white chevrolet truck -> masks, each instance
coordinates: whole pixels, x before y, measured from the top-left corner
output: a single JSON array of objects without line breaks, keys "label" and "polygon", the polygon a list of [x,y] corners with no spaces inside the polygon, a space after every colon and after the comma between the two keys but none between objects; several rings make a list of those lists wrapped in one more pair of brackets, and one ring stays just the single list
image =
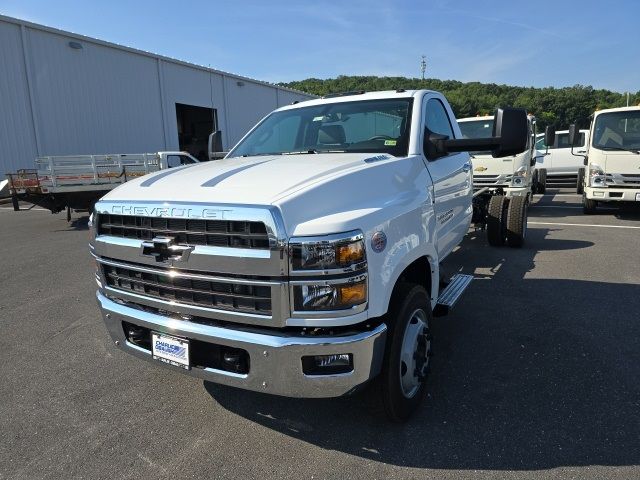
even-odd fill
[{"label": "white chevrolet truck", "polygon": [[[585,170],[578,176],[582,186],[583,200],[583,209],[585,214],[594,214],[599,203],[617,204],[630,203],[639,204],[640,200],[640,106],[601,110],[594,113],[590,131],[590,139],[584,159]],[[570,141],[573,146],[579,144],[578,132],[573,124],[570,128]]]},{"label": "white chevrolet truck", "polygon": [[492,138],[463,139],[449,104],[442,95],[433,91],[399,91],[352,94],[308,101],[277,109],[262,120],[221,160],[186,168],[179,167],[132,180],[109,193],[97,204],[91,222],[90,250],[96,261],[97,300],[107,328],[116,346],[132,354],[210,381],[290,397],[333,397],[351,394],[374,379],[390,419],[405,421],[423,399],[432,346],[431,316],[446,313],[472,279],[468,276],[456,276],[441,291],[440,263],[465,236],[473,216],[471,164],[467,150],[492,150],[498,157],[524,151],[527,140],[526,111],[517,109],[499,109]]},{"label": "white chevrolet truck", "polygon": [[[487,230],[488,241],[491,245],[498,246],[505,243],[513,247],[521,247],[525,241],[527,218],[527,210],[534,193],[545,193],[546,179],[546,169],[536,169],[536,158],[539,154],[535,148],[536,125],[535,117],[527,115],[527,141],[525,150],[512,156],[496,158],[490,152],[476,151],[471,153],[473,172],[473,185],[476,197],[483,198],[486,206]],[[477,138],[493,136],[494,117],[485,116],[457,119],[463,138]]]}]

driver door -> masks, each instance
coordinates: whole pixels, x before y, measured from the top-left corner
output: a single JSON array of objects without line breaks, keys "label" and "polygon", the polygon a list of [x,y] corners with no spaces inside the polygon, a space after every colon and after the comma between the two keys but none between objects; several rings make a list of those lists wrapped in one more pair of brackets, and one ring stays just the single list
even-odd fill
[{"label": "driver door", "polygon": [[[472,213],[472,197],[473,193],[471,164],[468,153],[452,153],[436,159],[429,159],[423,151],[428,170],[432,179],[436,229],[436,247],[441,260],[448,255],[466,233],[470,224]],[[447,103],[435,95],[430,95],[425,98],[422,115],[423,121],[423,136],[425,127],[433,133],[445,135],[451,138],[460,138],[461,135],[454,116]]]}]

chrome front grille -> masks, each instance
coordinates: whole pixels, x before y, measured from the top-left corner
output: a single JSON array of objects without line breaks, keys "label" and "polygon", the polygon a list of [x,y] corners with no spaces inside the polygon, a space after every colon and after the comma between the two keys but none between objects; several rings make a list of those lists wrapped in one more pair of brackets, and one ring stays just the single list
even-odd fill
[{"label": "chrome front grille", "polygon": [[106,286],[118,291],[135,294],[168,302],[194,306],[202,308],[240,312],[269,316],[272,312],[271,288],[267,286],[229,281],[219,281],[200,275],[193,275],[169,269],[152,269],[130,265],[104,264],[102,266]]},{"label": "chrome front grille", "polygon": [[269,249],[269,239],[265,223],[254,221],[196,219],[133,216],[102,213],[98,216],[98,234],[102,235],[143,240],[150,240],[158,236],[172,236],[178,244],[239,248]]},{"label": "chrome front grille", "polygon": [[481,175],[473,174],[473,183],[476,188],[482,187],[495,186],[508,186],[511,180],[512,175],[508,174],[498,175]]},{"label": "chrome front grille", "polygon": [[608,183],[612,182],[615,186],[619,186],[635,188],[640,187],[640,175],[634,174],[606,174],[606,179]]}]

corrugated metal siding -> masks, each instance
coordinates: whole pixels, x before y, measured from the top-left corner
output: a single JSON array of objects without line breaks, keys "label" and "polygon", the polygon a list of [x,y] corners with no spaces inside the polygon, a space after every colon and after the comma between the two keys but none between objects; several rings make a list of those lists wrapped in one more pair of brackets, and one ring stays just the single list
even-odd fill
[{"label": "corrugated metal siding", "polygon": [[[33,159],[37,156],[36,143],[31,114],[27,81],[23,56],[20,26],[7,23],[0,22],[0,168],[0,181],[6,171],[14,171],[20,168],[33,168]],[[31,159],[30,163],[24,159]]]},{"label": "corrugated metal siding", "polygon": [[225,86],[229,108],[229,132],[233,145],[255,124],[257,120],[263,117],[268,113],[277,108],[275,92],[275,88],[270,88],[262,85],[245,82],[240,87],[237,80],[232,78],[225,78]]},{"label": "corrugated metal siding", "polygon": [[[21,168],[33,168],[36,155],[60,155],[146,152],[178,149],[178,140],[175,103],[206,107],[215,107],[218,112],[219,127],[224,131],[224,148],[230,148],[261,118],[275,108],[310,96],[221,72],[77,35],[1,16],[0,24],[0,175]],[[82,49],[69,48],[69,40],[82,44]],[[27,79],[31,85],[31,102]]]},{"label": "corrugated metal siding", "polygon": [[111,48],[82,42],[83,48],[79,50],[68,47],[69,38],[28,29],[28,53],[41,149],[44,155],[122,153],[133,153],[163,149],[164,141],[157,64],[153,59],[134,55]]},{"label": "corrugated metal siding", "polygon": [[[179,103],[217,109],[219,127],[225,134],[225,127],[226,123],[222,76],[202,70],[185,68],[184,66],[170,63],[163,61],[161,70],[163,74],[164,92],[167,117],[167,129],[169,133],[168,144],[168,149],[178,149],[178,136],[175,104]],[[228,142],[224,141],[225,147]]]}]

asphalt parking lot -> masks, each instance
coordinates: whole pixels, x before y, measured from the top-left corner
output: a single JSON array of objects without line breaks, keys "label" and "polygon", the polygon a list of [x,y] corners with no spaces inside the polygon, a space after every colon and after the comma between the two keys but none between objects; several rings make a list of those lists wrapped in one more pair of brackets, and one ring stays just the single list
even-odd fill
[{"label": "asphalt parking lot", "polygon": [[434,357],[427,402],[417,416],[405,426],[389,425],[367,393],[352,398],[328,400],[286,399],[214,385],[133,358],[113,347],[95,305],[92,261],[88,253],[86,217],[75,216],[72,222],[38,209],[14,213],[8,205],[0,205],[0,420],[0,478],[421,478],[457,479],[466,478],[640,478],[640,212],[610,210],[584,217],[577,196],[563,192],[537,197],[530,211],[527,245],[521,250],[488,247],[481,232],[473,233],[446,262],[447,271],[473,273],[476,279],[451,316],[436,320]]}]

